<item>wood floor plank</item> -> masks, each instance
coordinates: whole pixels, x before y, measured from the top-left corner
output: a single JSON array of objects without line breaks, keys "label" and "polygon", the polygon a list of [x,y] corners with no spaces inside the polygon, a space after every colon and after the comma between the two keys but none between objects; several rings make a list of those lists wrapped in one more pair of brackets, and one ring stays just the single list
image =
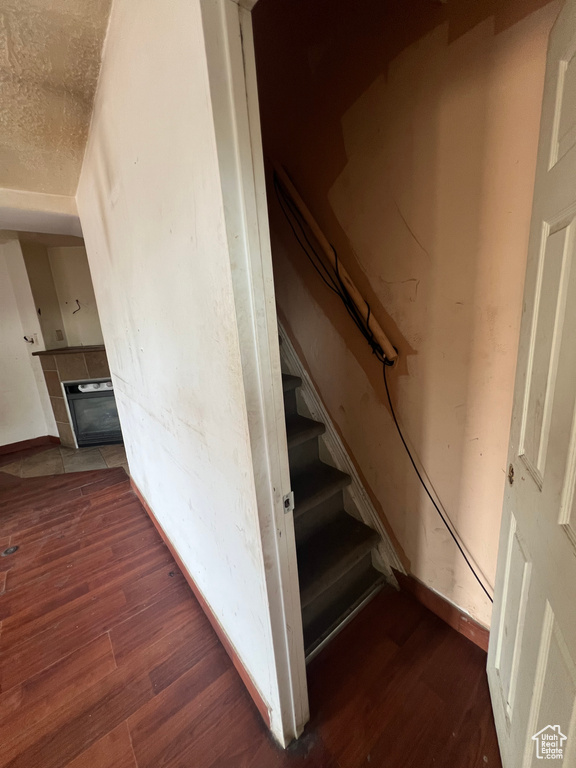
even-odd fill
[{"label": "wood floor plank", "polygon": [[8,580],[8,589],[11,590],[37,580],[42,580],[48,573],[52,576],[59,571],[64,573],[74,568],[74,579],[78,578],[78,571],[83,567],[93,573],[101,557],[113,558],[116,550],[123,548],[125,552],[133,551],[144,546],[143,541],[154,541],[153,531],[138,519],[120,523],[109,530],[104,528],[99,536],[97,531],[84,535],[80,531],[75,541],[36,542],[32,547],[32,552],[24,548],[14,556]]},{"label": "wood floor plank", "polygon": [[7,642],[3,631],[0,637],[0,690],[5,691],[21,683],[55,663],[61,658],[77,650],[107,631],[111,617],[126,609],[125,598],[121,591],[116,591],[107,596],[106,602],[96,602],[77,615],[72,614],[65,618],[62,623],[56,621],[43,632],[16,644]]},{"label": "wood floor plank", "polygon": [[[234,703],[243,697],[242,685],[236,671],[231,668],[217,648],[206,655],[202,661],[129,719],[131,737],[139,768],[156,768],[160,763],[167,768],[188,762],[194,764],[196,768],[206,768],[218,754],[218,741],[225,740],[227,727]],[[208,753],[200,748],[198,742],[205,734],[211,740],[211,747]],[[227,716],[221,718],[223,711]]]},{"label": "wood floor plank", "polygon": [[66,588],[51,590],[47,595],[45,589],[41,586],[34,590],[30,589],[13,591],[5,595],[0,603],[0,620],[8,623],[11,618],[21,624],[34,620],[49,613],[87,593],[89,589],[87,583],[79,583]]},{"label": "wood floor plank", "polygon": [[[126,664],[116,669],[65,706],[55,710],[29,731],[24,734],[16,734],[10,742],[0,742],[0,765],[12,768],[28,768],[32,765],[40,765],[44,768],[57,768],[70,762],[102,737],[140,709],[156,695],[151,676],[154,671],[162,666],[165,678],[178,680],[190,670],[184,668],[182,676],[182,654],[185,647],[190,648],[193,635],[188,627],[188,633],[177,631],[166,635],[147,647]],[[231,668],[231,663],[220,645],[215,644],[209,654],[201,657],[199,663],[209,667],[207,675],[220,675],[225,668]],[[190,602],[195,600],[190,593]]]},{"label": "wood floor plank", "polygon": [[60,578],[56,579],[52,587],[46,587],[45,583],[34,583],[23,588],[11,591],[0,602],[0,619],[18,614],[24,622],[41,616],[51,612],[54,608],[87,592],[94,592],[104,586],[111,588],[115,586],[120,587],[127,582],[136,581],[164,565],[172,566],[174,562],[170,554],[162,542],[157,542],[154,547],[128,554],[122,558],[117,558],[112,565],[108,564],[106,568],[88,574],[86,582],[70,586]]},{"label": "wood floor plank", "polygon": [[125,471],[122,467],[107,470],[106,477],[89,484],[82,486],[82,495],[94,495],[105,489],[111,489],[112,486],[121,486],[127,482],[127,476]]},{"label": "wood floor plank", "polygon": [[104,736],[66,766],[65,768],[138,768],[132,746],[126,721]]},{"label": "wood floor plank", "polygon": [[0,694],[0,720],[3,738],[8,739],[33,727],[55,710],[67,704],[97,682],[116,669],[116,664],[109,635],[102,635],[95,640],[20,684]]},{"label": "wood floor plank", "polygon": [[224,650],[198,604],[197,610],[192,611],[192,617],[184,624],[172,632],[170,636],[173,647],[170,657],[165,661],[156,664],[148,673],[155,693],[158,694],[177,680],[216,648],[221,660],[217,663],[228,663]]},{"label": "wood floor plank", "polygon": [[112,504],[107,500],[99,500],[96,504],[88,497],[81,497],[52,510],[50,527],[46,526],[46,521],[32,527],[18,530],[18,542],[21,547],[38,539],[58,538],[65,541],[79,532],[83,535],[87,535],[98,528],[107,529],[114,523],[119,524],[124,519],[132,519],[133,515],[134,496],[127,492]]},{"label": "wood floor plank", "polygon": [[[146,647],[162,636],[169,633],[186,622],[190,614],[190,608],[188,599],[188,587],[180,575],[182,580],[181,589],[174,592],[161,602],[153,604],[133,617],[113,628],[110,633],[116,659],[119,665],[123,664],[131,655]],[[157,574],[160,579],[164,580],[166,576],[165,568]],[[127,602],[133,599],[127,594]]]},{"label": "wood floor plank", "polygon": [[188,589],[167,579],[167,586],[151,598],[127,600],[123,590],[115,587],[111,589],[102,588],[99,594],[90,593],[14,631],[0,635],[0,690],[6,690],[55,662],[60,656],[69,654],[154,603],[167,603],[180,601],[185,590],[189,593]]},{"label": "wood floor plank", "polygon": [[75,700],[68,706],[55,711],[52,715],[43,719],[34,730],[21,734],[11,741],[0,743],[0,764],[9,768],[28,768],[38,764],[46,768],[60,768],[75,759],[84,751],[117,727],[128,717],[152,697],[153,693],[148,676],[141,671],[136,675],[128,666],[109,675],[99,684],[92,687],[79,701]]}]

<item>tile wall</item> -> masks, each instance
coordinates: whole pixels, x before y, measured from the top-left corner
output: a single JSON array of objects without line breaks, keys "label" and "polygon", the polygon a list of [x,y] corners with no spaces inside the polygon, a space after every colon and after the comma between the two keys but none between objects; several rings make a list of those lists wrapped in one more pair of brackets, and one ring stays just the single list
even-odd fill
[{"label": "tile wall", "polygon": [[62,382],[75,381],[87,379],[108,378],[110,374],[105,351],[97,351],[77,352],[64,354],[48,355],[39,355],[47,387],[56,421],[61,444],[68,447],[76,447],[73,428],[70,420]]}]

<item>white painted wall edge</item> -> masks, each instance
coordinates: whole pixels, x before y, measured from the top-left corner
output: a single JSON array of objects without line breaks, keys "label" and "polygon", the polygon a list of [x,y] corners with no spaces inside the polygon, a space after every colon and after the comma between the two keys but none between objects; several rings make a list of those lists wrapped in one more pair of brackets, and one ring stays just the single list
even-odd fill
[{"label": "white painted wall edge", "polygon": [[279,334],[281,339],[280,352],[288,372],[301,378],[303,382],[300,393],[312,419],[324,423],[326,431],[320,438],[330,457],[334,466],[341,471],[351,476],[352,482],[346,491],[361,520],[380,535],[380,541],[377,548],[379,558],[374,564],[383,571],[392,583],[397,584],[391,569],[395,569],[402,573],[406,572],[381,518],[373,504],[347,451],[308,373],[304,367],[293,345],[282,324],[278,321]]},{"label": "white painted wall edge", "polygon": [[271,702],[271,731],[284,746],[300,735],[309,717],[306,674],[293,516],[284,512],[283,497],[290,489],[290,485],[272,263],[261,139],[251,15],[232,0],[201,0],[210,85],[233,284],[262,545],[266,567],[265,574],[278,688],[278,703]]},{"label": "white painted wall edge", "polygon": [[0,188],[0,230],[28,231],[55,234],[72,235],[82,237],[82,232],[75,197],[10,189],[6,188]]}]

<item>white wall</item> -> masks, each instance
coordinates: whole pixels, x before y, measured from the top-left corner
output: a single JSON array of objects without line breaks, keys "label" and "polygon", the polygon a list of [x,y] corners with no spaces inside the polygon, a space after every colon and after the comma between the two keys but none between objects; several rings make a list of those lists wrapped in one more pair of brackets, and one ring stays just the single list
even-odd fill
[{"label": "white wall", "polygon": [[24,340],[24,335],[32,337],[40,332],[20,245],[17,239],[5,239],[0,244],[0,446],[47,435],[58,435],[52,413],[39,360],[31,356],[32,352],[42,348],[41,344],[29,345]]},{"label": "white wall", "polygon": [[[51,349],[67,346],[67,342],[62,315],[46,247],[39,243],[21,242],[21,247],[32,292],[45,347]],[[62,338],[58,338],[57,331],[61,332]]]},{"label": "white wall", "polygon": [[191,574],[269,708],[273,731],[282,740],[281,708],[266,582],[266,567],[263,556],[228,245],[199,0],[173,0],[169,7],[151,0],[116,0],[112,12],[92,123],[77,199],[132,476]]},{"label": "white wall", "polygon": [[75,247],[56,247],[48,249],[48,255],[69,346],[83,346],[103,344],[103,337],[85,248],[81,246]]}]

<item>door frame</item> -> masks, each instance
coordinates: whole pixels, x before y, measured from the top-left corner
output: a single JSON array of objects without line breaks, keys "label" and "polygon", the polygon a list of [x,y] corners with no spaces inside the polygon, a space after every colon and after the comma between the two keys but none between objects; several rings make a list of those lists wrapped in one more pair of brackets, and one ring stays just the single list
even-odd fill
[{"label": "door frame", "polygon": [[220,175],[231,267],[260,529],[266,572],[266,583],[279,695],[278,710],[271,709],[270,727],[277,740],[284,746],[300,735],[309,717],[307,685],[293,515],[285,513],[284,498],[290,491],[290,483],[274,286],[251,14],[256,0],[239,4],[231,0],[201,0],[202,17]]}]

